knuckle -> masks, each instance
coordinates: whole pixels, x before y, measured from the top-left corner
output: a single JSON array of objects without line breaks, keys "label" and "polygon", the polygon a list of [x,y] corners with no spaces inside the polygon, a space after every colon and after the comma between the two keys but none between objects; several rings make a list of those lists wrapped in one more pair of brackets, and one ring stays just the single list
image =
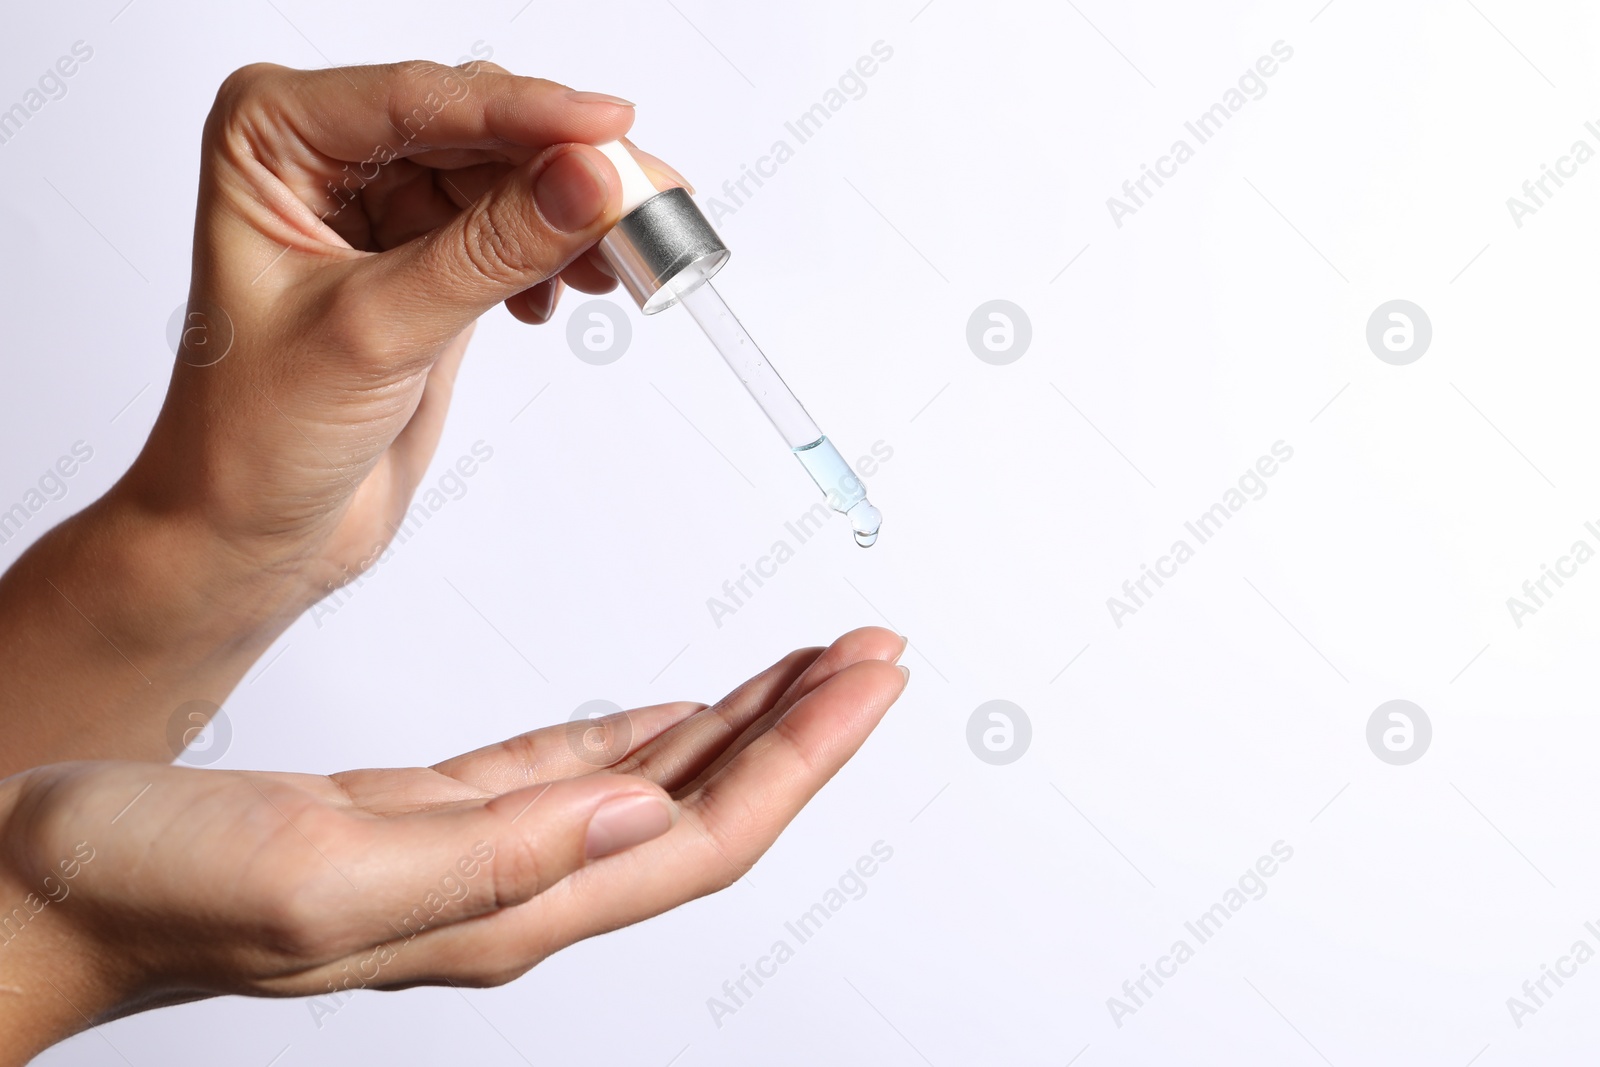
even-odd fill
[{"label": "knuckle", "polygon": [[443,75],[456,73],[457,69],[432,60],[420,59],[399,61],[392,68],[396,81],[408,87],[414,87],[419,84],[435,82]]},{"label": "knuckle", "polygon": [[466,261],[475,273],[497,286],[505,287],[530,285],[541,279],[530,278],[516,228],[496,210],[492,202],[480,202],[471,209],[462,227],[462,251]]},{"label": "knuckle", "polygon": [[353,275],[342,279],[331,286],[324,298],[319,327],[319,346],[326,346],[356,368],[380,371],[392,369],[405,355],[402,343],[393,330],[387,306],[364,280]]},{"label": "knuckle", "polygon": [[499,75],[510,75],[509,71],[501,65],[490,60],[467,60],[458,65],[458,69],[466,73],[470,76],[480,73],[487,73]]},{"label": "knuckle", "polygon": [[701,888],[700,895],[710,895],[727,889],[746,876],[753,867],[754,863],[741,857],[730,860],[726,857],[718,857],[722,861],[715,864]]},{"label": "knuckle", "polygon": [[406,60],[387,67],[388,107],[391,122],[400,130],[419,131],[431,123],[435,115],[452,101],[459,101],[466,93],[462,68],[428,60]]},{"label": "knuckle", "polygon": [[[468,92],[465,83],[476,72],[467,72],[461,67],[428,60],[409,60],[396,65],[391,101],[398,109],[420,118],[425,115],[429,118],[449,102],[458,101]],[[419,105],[425,107],[425,111],[417,112]]]},{"label": "knuckle", "polygon": [[800,765],[807,778],[814,780],[820,776],[830,775],[819,763],[815,753],[804,737],[800,736],[796,721],[787,715],[775,722],[771,732],[774,737],[782,741],[792,755]]},{"label": "knuckle", "polygon": [[541,961],[537,959],[508,958],[512,955],[504,949],[492,950],[484,957],[474,962],[457,980],[457,984],[472,988],[490,988],[509,984],[533,969]]},{"label": "knuckle", "polygon": [[268,62],[256,62],[237,68],[222,81],[217,94],[217,105],[230,110],[242,104],[259,98],[285,68]]},{"label": "knuckle", "polygon": [[220,85],[207,120],[205,136],[211,144],[251,143],[254,132],[262,122],[262,115],[272,94],[276,91],[288,69],[271,63],[257,62],[238,68],[226,77]]},{"label": "knuckle", "polygon": [[490,884],[494,895],[493,906],[495,911],[522,903],[545,888],[548,864],[533,842],[524,837],[517,836],[497,844],[492,863]]},{"label": "knuckle", "polygon": [[506,756],[508,764],[515,769],[517,775],[523,785],[531,785],[541,780],[541,769],[544,758],[544,748],[539,737],[534,734],[525,733],[511,737],[500,742],[501,752]]},{"label": "knuckle", "polygon": [[[41,767],[24,772],[12,780],[18,785],[17,795],[21,798],[7,827],[7,840],[20,873],[36,886],[53,873],[60,857],[74,854],[83,838],[80,809],[94,797],[94,785],[86,765],[65,768]],[[6,944],[10,931],[0,924],[0,946]],[[5,911],[0,909],[0,919],[4,919]]]},{"label": "knuckle", "polygon": [[327,906],[320,893],[307,892],[300,888],[285,888],[257,905],[259,937],[264,947],[287,958],[297,960],[318,960],[329,953],[330,944]]},{"label": "knuckle", "polygon": [[753,853],[747,850],[741,850],[736,853],[727,867],[723,882],[719,888],[727,888],[747,875],[753,868],[761,853],[760,851]]},{"label": "knuckle", "polygon": [[551,79],[540,77],[514,75],[520,86],[536,94],[552,94],[569,90],[571,87],[564,83]]},{"label": "knuckle", "polygon": [[[701,834],[707,851],[695,895],[704,896],[726,889],[747,874],[771,844],[771,836],[756,828],[766,825],[764,815],[746,801],[730,797],[712,783],[702,790],[693,816],[701,823]],[[740,832],[730,832],[730,828],[740,828]]]}]

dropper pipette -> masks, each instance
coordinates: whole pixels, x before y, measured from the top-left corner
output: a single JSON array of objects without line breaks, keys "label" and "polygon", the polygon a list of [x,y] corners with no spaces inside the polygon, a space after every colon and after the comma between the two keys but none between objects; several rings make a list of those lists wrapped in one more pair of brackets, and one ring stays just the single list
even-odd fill
[{"label": "dropper pipette", "polygon": [[868,501],[864,484],[813,420],[709,281],[726,262],[730,253],[684,189],[657,190],[621,141],[597,146],[616,167],[624,187],[622,220],[599,244],[604,258],[647,316],[682,302],[824,495],[829,507],[849,517],[856,542],[864,548],[875,543],[882,521],[881,512]]}]

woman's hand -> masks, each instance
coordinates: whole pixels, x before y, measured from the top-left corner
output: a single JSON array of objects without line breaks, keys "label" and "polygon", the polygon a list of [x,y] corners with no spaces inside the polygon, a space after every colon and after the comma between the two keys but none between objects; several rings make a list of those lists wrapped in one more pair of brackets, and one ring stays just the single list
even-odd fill
[{"label": "woman's hand", "polygon": [[[37,544],[0,583],[0,673],[10,685],[2,724],[17,741],[0,760],[0,774],[67,758],[170,758],[165,725],[174,708],[194,699],[220,703],[260,652],[302,611],[369,565],[393,536],[439,440],[455,376],[476,317],[502,301],[523,322],[547,321],[563,282],[594,293],[614,286],[591,247],[618,218],[621,184],[611,164],[591,145],[623,137],[633,120],[631,104],[478,63],[459,68],[417,62],[308,72],[266,65],[243,68],[224,83],[204,131],[191,293],[179,356],[162,411],[141,456],[110,494]],[[640,152],[661,187],[677,183],[668,167]]]},{"label": "woman's hand", "polygon": [[156,507],[202,517],[234,551],[295,583],[300,608],[352,577],[392,536],[431,458],[442,427],[451,387],[475,319],[501,301],[528,323],[548,320],[561,281],[597,292],[616,284],[583,255],[618,219],[621,189],[614,167],[591,145],[621,138],[632,123],[633,107],[620,100],[477,65],[404,64],[307,72],[258,65],[233,74],[220,92],[205,131],[189,324],[164,408],[128,487]]},{"label": "woman's hand", "polygon": [[902,637],[871,627],[846,634],[829,648],[795,651],[712,706],[668,703],[578,725],[551,727],[423,769],[352,771],[330,777],[207,770],[128,763],[74,763],[37,768],[0,783],[0,898],[11,911],[0,930],[0,1030],[11,1037],[0,1063],[19,1063],[86,1025],[155,1006],[224,993],[293,996],[429,984],[488,985],[509,981],[568,944],[646,918],[726,886],[746,872],[805,804],[859,747],[904,686]]}]

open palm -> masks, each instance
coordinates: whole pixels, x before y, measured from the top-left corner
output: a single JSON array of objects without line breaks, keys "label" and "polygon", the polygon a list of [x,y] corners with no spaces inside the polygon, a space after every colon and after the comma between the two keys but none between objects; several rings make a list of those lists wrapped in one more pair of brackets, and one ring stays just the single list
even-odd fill
[{"label": "open palm", "polygon": [[[425,983],[494,984],[513,979],[555,951],[591,935],[628,925],[725,886],[746,872],[806,802],[856,750],[904,686],[901,637],[869,627],[846,635],[828,648],[793,652],[710,707],[688,703],[658,705],[579,725],[548,727],[426,768],[351,771],[331,776],[209,770],[124,763],[76,763],[44,767],[7,780],[9,874],[22,886],[54,884],[65,891],[47,913],[87,960],[114,960],[122,1000],[108,1015],[210,994],[305,995],[352,988],[396,988]],[[64,882],[62,859],[77,855],[72,875]]]}]

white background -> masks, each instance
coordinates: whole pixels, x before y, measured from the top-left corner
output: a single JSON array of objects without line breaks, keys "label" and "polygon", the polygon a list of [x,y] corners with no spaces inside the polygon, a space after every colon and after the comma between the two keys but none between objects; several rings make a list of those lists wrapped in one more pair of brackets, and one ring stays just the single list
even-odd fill
[{"label": "white background", "polygon": [[[730,2],[231,3],[14,5],[0,41],[0,108],[81,39],[95,55],[0,153],[0,304],[8,362],[0,391],[0,509],[81,439],[96,456],[27,530],[31,539],[112,483],[154,420],[171,357],[163,331],[186,292],[199,130],[216,86],[233,67],[263,59],[301,67],[427,57],[455,63],[481,41],[504,66],[639,101],[635,138],[715,195],[881,39],[893,58],[721,228],[736,255],[718,285],[849,459],[881,440],[894,451],[869,486],[887,521],[878,547],[859,551],[837,518],[720,628],[705,601],[768,549],[816,492],[683,313],[633,319],[632,347],[608,367],[580,362],[564,340],[575,293],[543,330],[488,316],[463,373],[437,469],[484,440],[493,460],[335,612],[293,626],[226,705],[234,739],[217,766],[309,770],[423,763],[566,716],[585,700],[711,699],[788,650],[873,622],[910,634],[911,688],[864,749],[741,885],[652,922],[571,948],[502,990],[361,994],[319,1027],[305,1001],[221,1000],[147,1014],[78,1036],[39,1061],[50,1064],[971,1064],[1552,1064],[1588,1056],[1600,1001],[1600,962],[1587,966],[1518,1029],[1505,1002],[1600,919],[1593,652],[1600,565],[1583,570],[1519,629],[1504,602],[1600,518],[1593,312],[1600,160],[1517,227],[1505,203],[1600,118],[1593,12],[1580,3],[1310,1],[1290,3]],[[1105,603],[1281,439],[1295,454],[1227,527],[1119,629]],[[1107,200],[1281,39],[1294,58],[1136,214],[1114,225]],[[1138,1012],[1114,1024],[1108,1002],[1280,839],[1294,858]],[[707,1004],[880,839],[894,858],[736,1014],[715,1024]],[[1367,717],[1396,697],[1426,709],[1434,741],[1417,763],[1391,767],[1367,748]],[[1433,345],[1408,367],[1380,362],[1364,340],[1372,310],[1397,297],[1426,309]],[[1034,736],[1021,760],[991,767],[968,750],[967,717],[992,698],[1024,707]],[[965,340],[973,309],[999,297],[1026,309],[1033,343],[1008,366],[980,362]]]}]

